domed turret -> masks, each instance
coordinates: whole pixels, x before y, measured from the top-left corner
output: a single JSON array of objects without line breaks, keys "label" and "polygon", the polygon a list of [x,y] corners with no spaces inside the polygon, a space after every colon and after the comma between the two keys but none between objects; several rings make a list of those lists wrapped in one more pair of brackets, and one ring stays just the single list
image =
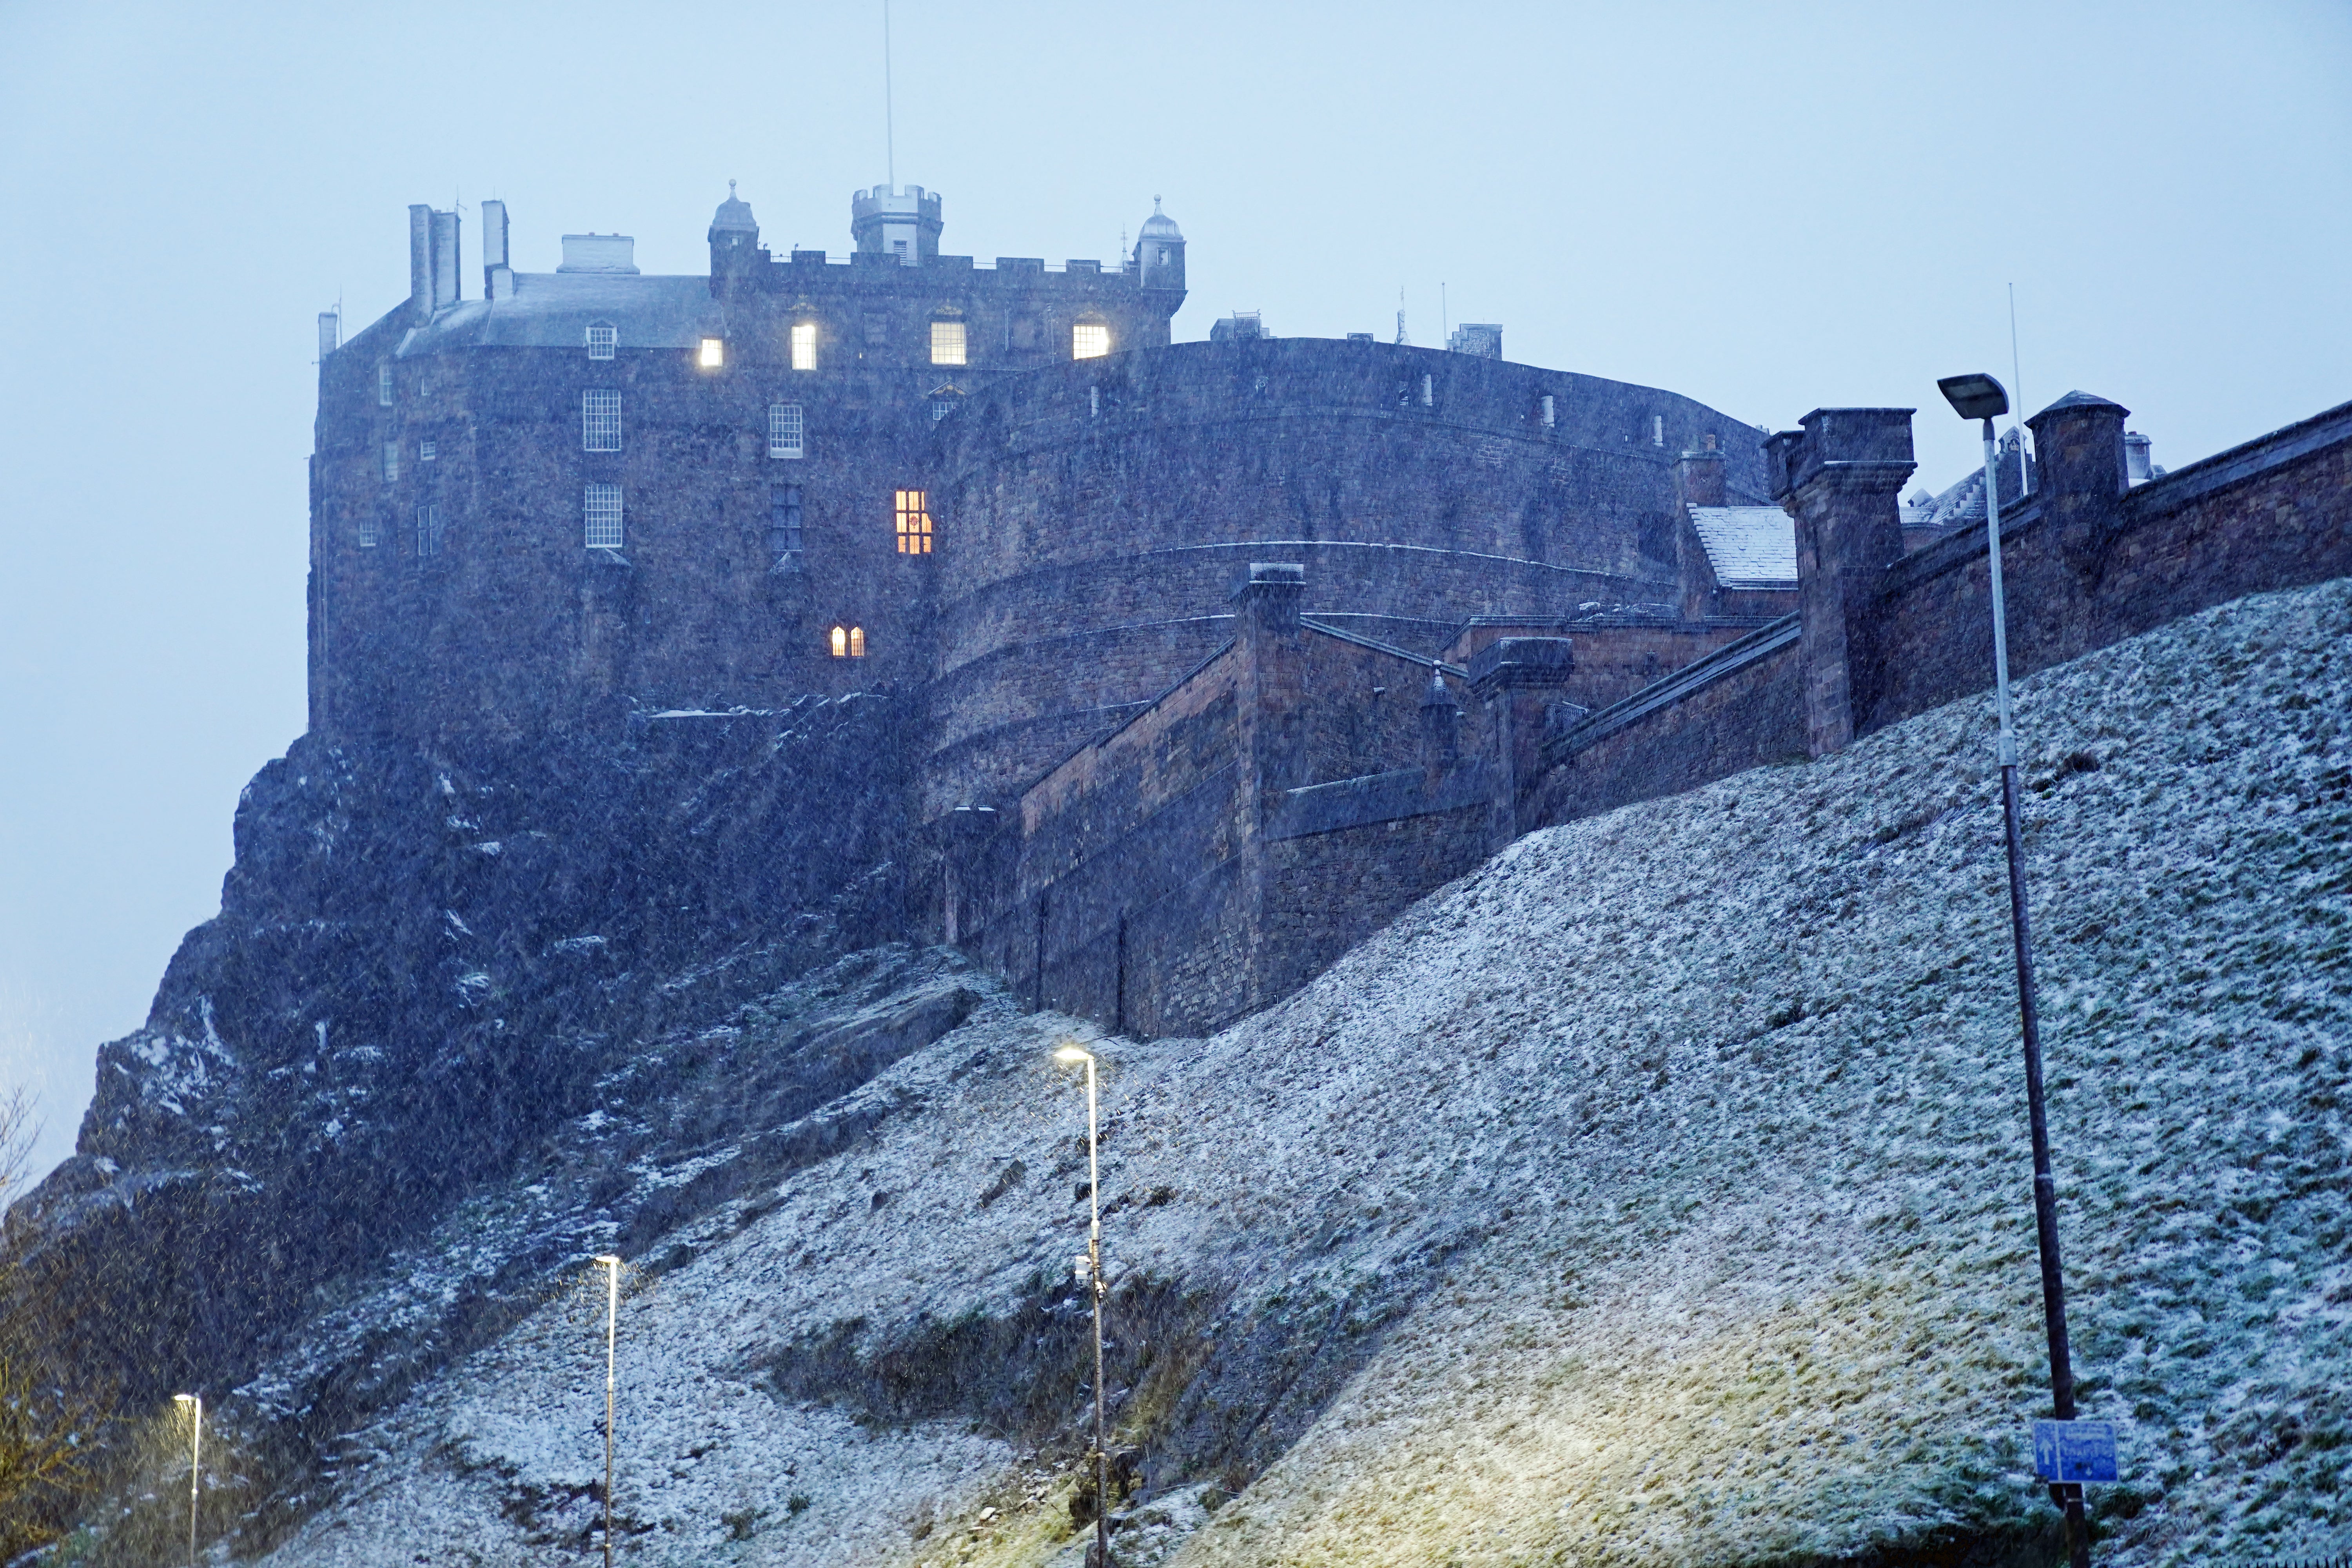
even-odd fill
[{"label": "domed turret", "polygon": [[1185,289],[1185,241],[1179,226],[1160,210],[1160,197],[1155,196],[1155,210],[1139,229],[1131,261],[1140,276],[1140,287],[1147,289],[1165,289],[1181,293]]},{"label": "domed turret", "polygon": [[760,258],[759,229],[751,206],[735,195],[735,181],[730,180],[730,195],[717,209],[708,235],[711,261],[710,269],[713,292],[719,292],[722,279],[746,276],[755,268]]}]

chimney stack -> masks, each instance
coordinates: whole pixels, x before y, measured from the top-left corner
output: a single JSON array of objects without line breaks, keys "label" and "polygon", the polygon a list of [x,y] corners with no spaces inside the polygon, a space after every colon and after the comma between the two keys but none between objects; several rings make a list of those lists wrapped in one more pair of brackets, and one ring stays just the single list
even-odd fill
[{"label": "chimney stack", "polygon": [[340,310],[321,311],[318,317],[319,346],[319,357],[321,363],[340,347]]},{"label": "chimney stack", "polygon": [[1675,479],[1677,500],[1681,506],[1721,507],[1726,504],[1726,486],[1723,453],[1717,448],[1716,437],[1712,432],[1702,435],[1700,447],[1682,452],[1675,467]]},{"label": "chimney stack", "polygon": [[503,200],[490,199],[479,204],[483,230],[481,245],[485,299],[510,298],[514,290],[509,249],[508,216]]}]

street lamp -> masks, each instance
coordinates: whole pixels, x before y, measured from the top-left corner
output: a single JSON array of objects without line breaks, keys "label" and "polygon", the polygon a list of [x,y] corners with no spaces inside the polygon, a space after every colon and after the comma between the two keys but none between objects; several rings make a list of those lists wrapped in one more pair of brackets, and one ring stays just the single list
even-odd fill
[{"label": "street lamp", "polygon": [[608,1278],[606,1420],[604,1424],[605,1457],[604,1549],[606,1568],[611,1568],[613,1551],[614,1424],[615,1401],[614,1351],[618,1275],[623,1260],[615,1255],[600,1255],[593,1261],[607,1269]]},{"label": "street lamp", "polygon": [[1076,1261],[1078,1280],[1090,1286],[1093,1299],[1094,1354],[1095,1453],[1097,1486],[1096,1568],[1109,1568],[1108,1516],[1108,1505],[1103,1338],[1103,1301],[1107,1290],[1102,1266],[1097,1148],[1097,1062],[1094,1056],[1074,1042],[1065,1043],[1055,1054],[1056,1061],[1073,1065],[1083,1063],[1086,1068],[1090,1220],[1087,1251]]},{"label": "street lamp", "polygon": [[178,1394],[173,1396],[175,1404],[189,1406],[192,1413],[192,1443],[189,1542],[189,1561],[192,1568],[196,1564],[197,1516],[202,1415],[202,1403],[200,1394]]},{"label": "street lamp", "polygon": [[[1977,374],[1939,379],[1937,387],[1962,418],[1981,420],[1984,452],[1989,562],[2000,767],[2012,931],[2026,1074],[2034,1176],[2034,1199],[2055,1419],[2071,1422],[2075,1413],[2051,1154],[2044,1103],[2037,1003],[2024,881],[2016,752],[2008,669],[1994,423],[2009,407],[2008,395],[1994,377]],[[2064,1510],[2071,1568],[2088,1568],[2090,1559],[2081,1483],[2053,1483],[2053,1498]]]}]

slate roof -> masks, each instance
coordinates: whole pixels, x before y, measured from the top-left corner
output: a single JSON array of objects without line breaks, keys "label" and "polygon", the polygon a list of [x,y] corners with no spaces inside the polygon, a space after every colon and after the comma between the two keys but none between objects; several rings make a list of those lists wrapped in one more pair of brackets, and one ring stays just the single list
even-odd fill
[{"label": "slate roof", "polygon": [[720,311],[706,277],[606,274],[519,274],[514,275],[514,294],[497,300],[469,300],[440,311],[430,323],[408,332],[397,352],[402,357],[478,346],[581,348],[589,324],[603,323],[615,327],[618,348],[692,348],[703,335],[724,335]]},{"label": "slate roof", "polygon": [[1727,589],[1794,589],[1798,584],[1793,521],[1786,511],[1776,506],[1691,507],[1687,510],[1719,585]]}]

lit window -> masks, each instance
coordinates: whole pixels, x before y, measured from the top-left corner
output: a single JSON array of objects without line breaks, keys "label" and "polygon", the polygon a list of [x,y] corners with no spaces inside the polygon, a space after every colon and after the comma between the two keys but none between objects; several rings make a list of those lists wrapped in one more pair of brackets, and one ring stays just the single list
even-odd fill
[{"label": "lit window", "polygon": [[1073,326],[1073,358],[1085,359],[1106,356],[1109,352],[1109,335],[1107,324],[1097,322],[1079,322]]},{"label": "lit window", "polygon": [[584,391],[583,398],[583,442],[584,450],[597,452],[621,450],[620,393],[616,390],[592,390]]},{"label": "lit window", "polygon": [[614,358],[616,342],[616,329],[610,324],[595,323],[586,328],[586,342],[589,357],[593,360],[610,360]]},{"label": "lit window", "polygon": [[965,323],[960,321],[935,321],[930,323],[930,358],[932,363],[942,365],[963,365],[967,363]]},{"label": "lit window", "polygon": [[781,561],[796,557],[803,550],[803,510],[802,486],[796,485],[777,486],[772,494],[768,544],[771,555]]},{"label": "lit window", "polygon": [[391,406],[394,403],[394,373],[389,362],[379,365],[378,389],[378,402],[381,406]]},{"label": "lit window", "polygon": [[932,521],[928,513],[926,491],[918,489],[898,489],[894,495],[897,552],[909,554],[925,554],[932,552]]},{"label": "lit window", "polygon": [[593,483],[586,486],[584,502],[584,546],[589,549],[621,549],[624,540],[622,489],[619,485]]},{"label": "lit window", "polygon": [[830,642],[832,656],[835,658],[845,658],[848,656],[848,632],[844,626],[836,626],[830,632]]},{"label": "lit window", "polygon": [[374,548],[380,546],[382,534],[379,520],[374,515],[364,515],[358,522],[358,544],[364,548]]},{"label": "lit window", "polygon": [[394,442],[384,444],[383,458],[383,478],[387,482],[398,481],[401,470],[400,444]]},{"label": "lit window", "polygon": [[701,368],[720,368],[724,363],[723,339],[706,337],[700,340],[698,363]]},{"label": "lit window", "polygon": [[768,454],[772,458],[801,458],[804,457],[804,423],[802,405],[772,405],[769,409]]},{"label": "lit window", "polygon": [[790,331],[791,365],[794,371],[813,371],[816,369],[817,329],[814,321],[803,321],[793,325]]},{"label": "lit window", "polygon": [[848,645],[850,657],[856,658],[865,657],[866,652],[866,638],[862,626],[851,626],[849,630]]},{"label": "lit window", "polygon": [[415,553],[420,557],[436,555],[441,552],[443,539],[443,527],[437,506],[419,506],[415,511]]},{"label": "lit window", "polygon": [[419,444],[419,458],[421,461],[435,461],[437,457],[437,443],[432,440],[421,440]]}]

